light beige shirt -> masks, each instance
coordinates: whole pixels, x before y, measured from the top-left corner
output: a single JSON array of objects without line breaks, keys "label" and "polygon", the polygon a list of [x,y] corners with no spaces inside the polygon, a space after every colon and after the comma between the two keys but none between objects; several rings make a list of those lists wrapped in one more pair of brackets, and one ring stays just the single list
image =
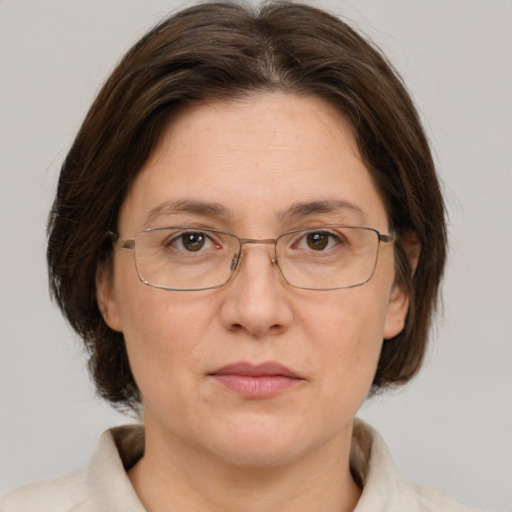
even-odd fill
[{"label": "light beige shirt", "polygon": [[[132,467],[143,454],[144,435],[142,426],[132,425],[107,430],[101,437],[97,448],[88,466],[61,478],[30,484],[19,488],[0,497],[0,512],[145,512],[127,476],[126,469]],[[355,421],[351,453],[351,470],[363,487],[363,492],[354,512],[470,512],[471,510],[440,491],[411,484],[398,475],[384,441],[375,430],[360,420]]]}]

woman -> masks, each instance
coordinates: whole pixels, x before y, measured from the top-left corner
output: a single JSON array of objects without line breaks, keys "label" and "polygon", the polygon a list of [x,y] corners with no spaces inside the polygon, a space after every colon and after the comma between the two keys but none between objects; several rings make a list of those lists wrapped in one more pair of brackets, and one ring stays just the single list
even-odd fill
[{"label": "woman", "polygon": [[383,56],[341,21],[321,11],[300,4],[273,3],[256,12],[230,4],[201,4],[165,20],[136,44],[112,74],[95,101],[63,165],[49,227],[48,259],[53,293],[68,320],[85,341],[98,393],[116,406],[141,412],[145,427],[130,426],[106,431],[88,468],[58,480],[29,486],[3,497],[1,510],[347,510],[468,510],[441,493],[412,485],[398,478],[380,436],[353,417],[368,394],[409,381],[421,365],[444,264],[446,240],[443,202],[428,145],[410,98]]}]

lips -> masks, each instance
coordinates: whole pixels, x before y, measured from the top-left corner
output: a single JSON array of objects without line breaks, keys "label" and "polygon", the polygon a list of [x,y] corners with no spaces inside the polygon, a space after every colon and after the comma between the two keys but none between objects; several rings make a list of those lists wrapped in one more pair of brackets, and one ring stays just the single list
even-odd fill
[{"label": "lips", "polygon": [[246,397],[255,398],[265,398],[274,396],[284,392],[300,384],[304,379],[295,372],[288,368],[276,362],[268,362],[257,365],[253,365],[245,362],[237,362],[239,363],[230,364],[216,370],[209,375],[218,383],[231,391]]}]

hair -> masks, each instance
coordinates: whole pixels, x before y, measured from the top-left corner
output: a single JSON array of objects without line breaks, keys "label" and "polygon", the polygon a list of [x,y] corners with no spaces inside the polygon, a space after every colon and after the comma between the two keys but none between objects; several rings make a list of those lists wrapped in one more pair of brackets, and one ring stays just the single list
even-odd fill
[{"label": "hair", "polygon": [[[120,207],[131,184],[175,114],[192,103],[202,100],[231,100],[255,93],[276,91],[324,98],[351,123],[362,159],[374,177],[388,208],[391,226],[400,236],[395,244],[396,280],[409,291],[409,310],[403,331],[393,339],[384,341],[372,387],[373,391],[407,382],[419,370],[425,353],[428,332],[436,305],[446,254],[446,232],[444,204],[429,145],[412,101],[397,73],[378,49],[339,18],[309,5],[281,1],[265,3],[258,9],[233,3],[202,3],[178,12],[154,27],[130,49],[103,86],[88,113],[63,164],[56,196],[49,218],[47,253],[51,293],[72,326],[82,338],[89,354],[89,367],[99,394],[118,408],[139,408],[142,399],[130,369],[123,335],[107,327],[97,305],[95,279],[98,269],[111,263],[112,243],[105,234],[116,229]],[[412,238],[422,246],[415,273],[407,260],[407,246]]]}]

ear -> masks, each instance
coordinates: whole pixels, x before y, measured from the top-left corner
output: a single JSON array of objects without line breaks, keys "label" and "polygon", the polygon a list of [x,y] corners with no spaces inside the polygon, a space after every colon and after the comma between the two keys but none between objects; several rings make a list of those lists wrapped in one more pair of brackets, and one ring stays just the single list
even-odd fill
[{"label": "ear", "polygon": [[395,283],[392,289],[387,309],[386,318],[384,328],[384,339],[389,339],[394,337],[400,333],[404,328],[409,306],[409,297],[405,287],[397,283]]},{"label": "ear", "polygon": [[[390,295],[384,330],[384,339],[389,339],[399,334],[404,328],[410,302],[409,297],[409,293],[405,284],[396,280]],[[402,256],[405,256],[408,264],[407,268],[403,268],[403,272],[409,272],[412,280],[417,267],[421,250],[421,245],[415,232],[408,232],[400,237],[400,241]],[[402,267],[406,266],[402,264]]]},{"label": "ear", "polygon": [[113,288],[113,278],[111,270],[102,265],[98,267],[96,274],[96,296],[99,309],[106,324],[112,329],[119,332],[122,332],[117,304]]}]

